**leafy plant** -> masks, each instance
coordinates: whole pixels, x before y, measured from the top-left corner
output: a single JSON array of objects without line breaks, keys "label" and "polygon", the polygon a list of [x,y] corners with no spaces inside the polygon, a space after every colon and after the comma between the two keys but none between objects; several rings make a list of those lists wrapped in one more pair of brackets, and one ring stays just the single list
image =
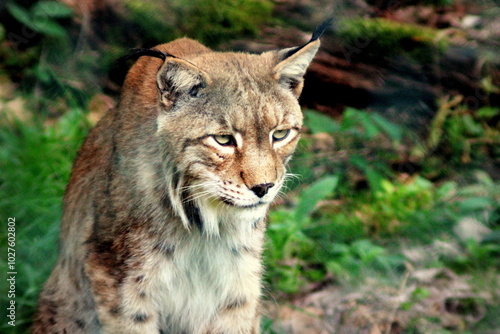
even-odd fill
[{"label": "leafy plant", "polygon": [[[404,138],[404,129],[400,126],[375,113],[371,113],[351,108],[346,108],[341,121],[337,121],[327,116],[311,110],[307,110],[305,116],[305,125],[313,135],[305,137],[299,147],[297,156],[292,162],[292,171],[304,177],[306,182],[325,174],[333,174],[342,173],[341,178],[358,182],[360,178],[353,171],[360,172],[372,190],[380,190],[380,181],[393,175],[390,164],[392,159],[397,159],[401,143]],[[314,151],[315,139],[321,134],[327,136],[332,140],[317,155]]]},{"label": "leafy plant", "polygon": [[409,222],[414,214],[421,211],[427,211],[433,207],[437,199],[436,192],[432,183],[425,179],[417,176],[404,182],[393,183],[386,179],[380,180],[380,189],[370,194],[368,201],[360,205],[357,210],[362,218],[364,226],[374,234],[380,233],[385,234],[393,234]]},{"label": "leafy plant", "polygon": [[[304,263],[301,262],[310,257],[314,249],[314,244],[313,240],[304,234],[304,230],[310,222],[310,216],[315,209],[318,202],[331,194],[338,184],[338,177],[334,176],[327,176],[312,184],[311,187],[303,191],[299,196],[299,201],[296,207],[292,210],[278,210],[271,213],[270,220],[271,222],[268,227],[268,243],[265,257],[272,271],[270,275],[276,287],[282,291],[292,293],[297,291],[304,282],[301,276],[302,267]],[[308,273],[313,276],[318,276],[317,272],[312,271]]]},{"label": "leafy plant", "polygon": [[[412,155],[415,160],[425,160],[425,172],[435,177],[436,166],[442,166],[444,161],[452,168],[469,164],[479,167],[479,163],[483,162],[486,157],[496,158],[500,156],[498,148],[500,141],[500,132],[497,120],[500,114],[500,108],[484,107],[477,110],[471,110],[462,103],[464,99],[461,95],[453,98],[443,98],[440,103],[440,107],[435,116],[429,128],[429,134],[425,142],[425,147],[417,144],[413,149]],[[450,173],[447,169],[440,168],[441,173]]]},{"label": "leafy plant", "polygon": [[393,268],[404,267],[404,257],[400,255],[390,255],[385,248],[374,244],[370,240],[360,239],[351,244],[337,243],[330,244],[324,251],[328,254],[328,260],[325,265],[328,271],[332,273],[338,280],[344,281],[348,280],[352,283],[357,278],[370,276],[377,272],[385,272],[390,273]]},{"label": "leafy plant", "polygon": [[48,37],[59,38],[66,38],[68,37],[66,29],[58,23],[58,19],[70,18],[74,12],[71,9],[62,3],[53,1],[37,1],[29,10],[19,5],[12,1],[8,1],[6,5],[7,9],[12,16],[22,24],[37,33],[39,33]]}]

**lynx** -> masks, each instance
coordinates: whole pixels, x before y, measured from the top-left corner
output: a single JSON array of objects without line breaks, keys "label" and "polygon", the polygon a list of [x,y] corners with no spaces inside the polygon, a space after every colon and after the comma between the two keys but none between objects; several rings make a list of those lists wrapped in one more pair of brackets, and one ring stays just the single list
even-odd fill
[{"label": "lynx", "polygon": [[64,198],[64,210],[61,228],[59,258],[40,296],[38,309],[32,329],[32,333],[111,333],[214,334],[259,333],[262,264],[261,257],[268,207],[278,193],[287,175],[285,167],[295,149],[302,124],[302,114],[297,100],[303,86],[303,77],[320,44],[319,38],[325,29],[323,24],[306,45],[259,54],[215,52],[193,40],[184,38],[149,49],[139,50],[135,55],[136,61],[127,74],[118,106],[106,113],[89,135],[78,154]]}]

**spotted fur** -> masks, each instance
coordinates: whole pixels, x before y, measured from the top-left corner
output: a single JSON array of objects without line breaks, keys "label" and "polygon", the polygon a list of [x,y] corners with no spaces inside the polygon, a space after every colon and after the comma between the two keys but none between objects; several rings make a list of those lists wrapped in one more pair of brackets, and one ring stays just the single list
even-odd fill
[{"label": "spotted fur", "polygon": [[116,108],[109,111],[91,132],[79,152],[65,196],[58,261],[41,294],[32,332],[36,334],[47,333],[170,333],[204,334],[259,333],[259,299],[261,292],[261,257],[267,209],[281,187],[286,176],[285,166],[294,151],[302,124],[302,116],[297,100],[302,87],[304,73],[319,47],[317,38],[301,47],[259,54],[214,52],[192,39],[180,39],[156,47],[154,52],[142,52],[126,77],[120,102]]}]

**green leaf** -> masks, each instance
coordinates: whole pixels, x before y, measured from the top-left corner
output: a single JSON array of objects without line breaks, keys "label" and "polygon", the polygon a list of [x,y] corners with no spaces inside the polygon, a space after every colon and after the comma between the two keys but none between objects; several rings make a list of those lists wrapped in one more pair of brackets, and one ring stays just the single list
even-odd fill
[{"label": "green leaf", "polygon": [[489,208],[492,204],[491,200],[489,198],[481,197],[478,197],[474,198],[470,198],[465,200],[460,203],[460,209],[467,211],[484,210]]},{"label": "green leaf", "polygon": [[382,190],[382,182],[384,179],[383,175],[373,168],[369,166],[367,166],[364,171],[369,185],[370,187],[373,191],[378,191]]},{"label": "green leaf", "polygon": [[400,141],[402,137],[402,131],[401,127],[396,124],[389,121],[381,116],[377,114],[372,114],[371,117],[372,119],[377,125],[380,129],[389,135],[390,138],[397,141]]},{"label": "green leaf", "polygon": [[32,25],[37,28],[35,30],[50,37],[58,38],[67,36],[67,32],[65,30],[61,25],[54,21],[54,20],[42,17],[34,17]]},{"label": "green leaf", "polygon": [[476,178],[479,182],[480,184],[485,186],[488,187],[493,187],[495,184],[490,175],[484,171],[480,170],[478,170],[474,172],[475,179]]},{"label": "green leaf", "polygon": [[295,217],[297,222],[301,222],[305,220],[309,214],[313,211],[317,203],[324,198],[330,194],[335,189],[337,185],[339,180],[338,176],[328,176],[319,180],[312,184],[309,188],[302,192],[300,196],[300,200],[295,211]]},{"label": "green leaf", "polygon": [[311,133],[332,133],[340,131],[340,125],[331,118],[323,114],[310,110],[306,111],[306,126],[311,129]]},{"label": "green leaf", "polygon": [[477,116],[481,118],[490,119],[500,114],[500,108],[496,107],[483,107],[477,110]]},{"label": "green leaf", "polygon": [[67,18],[73,16],[73,10],[67,6],[62,3],[53,1],[39,1],[32,7],[31,11],[34,16],[44,17],[51,18]]},{"label": "green leaf", "polygon": [[364,113],[359,115],[360,117],[361,122],[366,134],[367,138],[367,139],[371,139],[378,135],[380,133],[379,129],[373,122],[371,118],[372,117],[368,117],[368,114]]},{"label": "green leaf", "polygon": [[470,115],[464,115],[462,118],[463,125],[466,132],[468,134],[472,136],[479,136],[483,135],[484,131],[485,131],[481,124],[475,121],[473,117]]},{"label": "green leaf", "polygon": [[47,66],[41,65],[40,64],[36,66],[35,65],[34,70],[35,74],[38,80],[43,83],[49,83],[52,78],[52,74],[51,70]]},{"label": "green leaf", "polygon": [[346,276],[346,271],[343,265],[340,263],[336,261],[330,261],[326,262],[326,270],[332,274],[342,276]]},{"label": "green leaf", "polygon": [[343,131],[353,130],[354,127],[360,123],[359,116],[360,113],[364,113],[362,111],[352,108],[346,108],[342,116],[341,129]]},{"label": "green leaf", "polygon": [[384,179],[380,181],[381,190],[382,189],[383,189],[385,193],[395,193],[393,192],[397,189],[396,188],[389,180]]},{"label": "green leaf", "polygon": [[457,192],[457,183],[450,181],[443,183],[442,185],[437,188],[437,198],[442,200],[451,199]]},{"label": "green leaf", "polygon": [[364,157],[358,155],[352,154],[354,155],[351,155],[350,159],[349,159],[352,164],[362,170],[365,171],[368,165],[368,163]]},{"label": "green leaf", "polygon": [[23,7],[16,4],[12,2],[7,2],[6,7],[8,11],[16,20],[25,25],[31,28],[32,28],[32,19],[30,14],[28,10]]}]

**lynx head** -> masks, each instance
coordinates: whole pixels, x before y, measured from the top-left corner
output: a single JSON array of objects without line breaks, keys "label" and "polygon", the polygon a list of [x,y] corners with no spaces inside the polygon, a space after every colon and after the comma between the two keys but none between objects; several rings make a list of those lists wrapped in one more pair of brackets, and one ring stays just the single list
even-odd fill
[{"label": "lynx head", "polygon": [[286,177],[286,166],[297,144],[302,123],[302,115],[298,101],[303,85],[303,75],[319,48],[321,31],[314,34],[312,40],[303,46],[258,54],[214,52],[191,40],[183,40],[181,49],[190,44],[189,48],[199,48],[197,52],[172,53],[171,43],[149,50],[148,54],[164,59],[156,75],[156,134],[152,141],[158,141],[161,151],[163,169],[171,206],[187,228],[194,224],[208,235],[218,235],[221,230],[244,224],[251,226],[264,217],[268,207],[278,193]]}]

